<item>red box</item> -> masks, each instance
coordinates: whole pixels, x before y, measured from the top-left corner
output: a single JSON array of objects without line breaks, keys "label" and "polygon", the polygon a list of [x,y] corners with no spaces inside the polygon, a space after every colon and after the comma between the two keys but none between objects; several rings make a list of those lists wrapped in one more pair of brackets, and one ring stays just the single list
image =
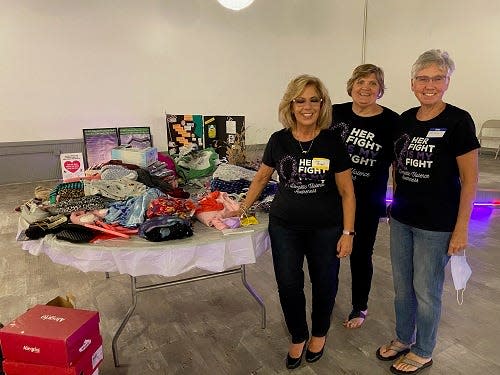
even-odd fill
[{"label": "red box", "polygon": [[84,310],[42,305],[36,305],[0,330],[0,342],[4,358],[11,362],[20,362],[47,365],[53,365],[61,367],[70,367],[79,360],[85,348],[89,346],[89,341],[99,335],[99,312]]},{"label": "red box", "polygon": [[3,365],[3,369],[6,374],[13,375],[48,375],[93,375],[97,369],[98,365],[102,362],[103,356],[102,337],[98,335],[92,339],[92,340],[88,347],[84,350],[80,359],[70,367],[63,367],[48,365],[44,365],[20,362],[4,360]]}]

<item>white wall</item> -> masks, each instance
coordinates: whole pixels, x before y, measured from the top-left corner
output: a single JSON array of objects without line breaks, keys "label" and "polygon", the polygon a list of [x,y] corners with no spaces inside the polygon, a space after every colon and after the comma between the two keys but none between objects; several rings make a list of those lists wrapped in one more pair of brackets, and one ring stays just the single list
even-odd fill
[{"label": "white wall", "polygon": [[246,116],[247,144],[265,143],[272,131],[280,128],[277,118],[278,103],[289,80],[299,73],[309,73],[319,76],[331,90],[336,99],[347,99],[344,88],[348,74],[361,60],[363,15],[364,1],[320,0],[256,0],[252,6],[240,12],[229,11],[211,0],[3,0],[0,15],[0,142],[78,138],[82,137],[82,128],[130,126],[151,126],[155,144],[162,150],[166,149],[164,113],[233,114]]},{"label": "white wall", "polygon": [[499,98],[500,76],[500,0],[421,0],[417,1],[385,0],[370,0],[368,13],[366,62],[371,62],[382,66],[385,70],[388,89],[380,103],[388,106],[399,112],[419,104],[410,89],[410,74],[411,66],[419,55],[426,50],[436,48],[447,50],[457,66],[444,100],[467,110],[475,120],[477,131],[486,119],[500,119],[500,102]]},{"label": "white wall", "polygon": [[[0,142],[82,138],[81,128],[145,125],[151,126],[155,143],[161,150],[167,149],[163,113],[237,114],[246,115],[248,144],[265,143],[272,131],[280,128],[277,118],[277,105],[286,85],[293,76],[302,73],[317,74],[329,88],[333,101],[346,101],[345,83],[353,69],[361,60],[364,0],[256,0],[252,6],[240,12],[227,11],[212,0],[2,0],[0,15]],[[500,118],[497,90],[500,79],[500,1],[492,0],[369,0],[366,60],[384,67],[388,89],[381,103],[399,111],[418,104],[409,88],[409,73],[411,65],[420,53],[429,48],[441,48],[449,51],[457,66],[445,99],[469,111],[479,126],[487,118]]]}]

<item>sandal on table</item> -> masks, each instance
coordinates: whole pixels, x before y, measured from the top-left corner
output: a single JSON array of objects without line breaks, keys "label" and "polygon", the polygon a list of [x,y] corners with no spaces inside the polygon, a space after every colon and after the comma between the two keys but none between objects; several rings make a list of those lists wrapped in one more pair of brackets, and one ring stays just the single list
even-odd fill
[{"label": "sandal on table", "polygon": [[392,361],[398,358],[403,355],[407,354],[410,350],[410,346],[404,346],[403,344],[396,340],[392,340],[388,346],[387,345],[386,351],[391,350],[396,352],[396,354],[389,356],[383,356],[381,352],[382,348],[383,347],[379,347],[376,352],[376,355],[379,360],[384,361]]},{"label": "sandal on table", "polygon": [[[361,310],[357,310],[353,309],[349,315],[346,321],[343,322],[343,326],[346,328],[353,329],[359,328],[363,325],[367,315],[367,310],[363,311]],[[351,320],[353,320],[354,319],[361,319],[361,323],[358,325],[354,327],[352,327],[348,325]]]},{"label": "sandal on table", "polygon": [[[428,367],[432,366],[433,362],[432,358],[428,362],[424,363],[421,363],[411,359],[409,359],[406,355],[400,358],[392,365],[391,364],[390,370],[392,373],[400,375],[405,374],[416,374]],[[395,365],[399,364],[402,363],[417,368],[414,370],[408,371],[400,370],[394,367]]]}]

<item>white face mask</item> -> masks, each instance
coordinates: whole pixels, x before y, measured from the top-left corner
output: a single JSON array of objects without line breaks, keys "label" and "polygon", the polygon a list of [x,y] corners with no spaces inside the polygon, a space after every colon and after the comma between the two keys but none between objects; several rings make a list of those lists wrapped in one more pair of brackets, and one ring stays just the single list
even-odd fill
[{"label": "white face mask", "polygon": [[460,306],[463,302],[463,296],[466,285],[472,273],[472,271],[466,259],[465,250],[463,255],[451,255],[451,271],[452,277],[457,294],[457,301]]}]

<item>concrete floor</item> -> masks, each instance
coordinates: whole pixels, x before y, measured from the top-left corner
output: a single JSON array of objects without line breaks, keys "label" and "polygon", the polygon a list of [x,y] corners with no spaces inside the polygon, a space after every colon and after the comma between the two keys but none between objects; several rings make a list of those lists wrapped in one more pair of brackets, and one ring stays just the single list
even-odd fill
[{"label": "concrete floor", "polygon": [[[284,364],[288,341],[278,300],[270,252],[264,255],[247,268],[247,277],[264,299],[267,307],[267,329],[260,329],[259,307],[243,287],[237,275],[143,293],[139,295],[139,305],[118,341],[121,367],[115,369],[111,352],[111,340],[130,304],[129,276],[114,274],[107,280],[102,273],[85,273],[53,263],[44,255],[36,257],[25,253],[15,238],[17,218],[14,208],[33,196],[35,185],[53,186],[55,181],[34,183],[0,186],[0,322],[9,322],[31,306],[70,292],[77,297],[77,307],[99,311],[101,332],[104,340],[104,361],[100,368],[100,374],[109,375],[120,374],[287,374]],[[468,258],[473,271],[462,306],[458,305],[448,265],[443,300],[443,312],[433,366],[423,374],[490,375],[499,374],[498,349],[500,307],[500,208],[476,208],[473,213]],[[316,363],[301,365],[293,374],[357,374],[368,375],[389,374],[389,364],[376,360],[375,349],[394,337],[393,291],[388,246],[388,225],[381,222],[374,255],[375,271],[368,318],[361,329],[346,330],[340,325],[350,310],[350,277],[348,261],[343,261],[340,276],[341,282],[324,357]],[[500,173],[500,160],[494,160],[491,154],[483,154],[480,159],[480,188],[500,201]],[[141,279],[150,282],[166,280],[155,276]]]}]

